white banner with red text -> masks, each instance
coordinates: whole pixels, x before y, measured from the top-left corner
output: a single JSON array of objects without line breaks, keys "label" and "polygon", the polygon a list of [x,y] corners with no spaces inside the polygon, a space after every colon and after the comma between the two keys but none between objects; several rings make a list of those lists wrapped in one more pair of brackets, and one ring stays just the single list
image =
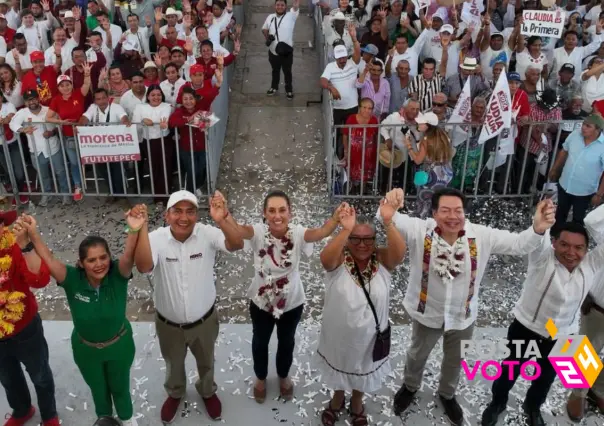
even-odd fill
[{"label": "white banner with red text", "polygon": [[116,125],[108,126],[95,126],[77,127],[77,137],[79,145],[80,156],[82,164],[91,164],[117,162],[139,161],[141,159],[138,136],[136,126]]},{"label": "white banner with red text", "polygon": [[503,130],[511,128],[512,116],[512,109],[511,98],[506,73],[501,73],[487,106],[485,121],[478,141],[479,144],[483,144],[488,140],[500,134]]},{"label": "white banner with red text", "polygon": [[527,10],[523,11],[523,22],[521,28],[521,34],[527,36],[536,36],[556,38],[561,38],[564,30],[565,14],[560,8],[559,10],[553,11]]}]

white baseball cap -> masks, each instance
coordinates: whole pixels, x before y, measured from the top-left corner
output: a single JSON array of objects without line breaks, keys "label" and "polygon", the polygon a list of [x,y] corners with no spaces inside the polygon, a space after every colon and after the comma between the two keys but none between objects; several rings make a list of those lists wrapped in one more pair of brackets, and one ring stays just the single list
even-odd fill
[{"label": "white baseball cap", "polygon": [[71,11],[66,11],[63,17],[63,18],[67,19],[68,18],[74,18],[73,12]]},{"label": "white baseball cap", "polygon": [[181,201],[186,201],[191,203],[197,208],[199,207],[197,197],[192,193],[188,191],[184,190],[180,190],[171,194],[168,201],[167,205],[167,209],[171,208]]},{"label": "white baseball cap", "polygon": [[335,59],[339,59],[341,58],[348,57],[348,52],[346,47],[341,45],[339,45],[334,48],[334,55]]},{"label": "white baseball cap", "polygon": [[437,126],[439,121],[438,118],[435,113],[431,112],[427,112],[429,113],[419,113],[415,120],[417,124],[428,124],[433,126]]},{"label": "white baseball cap", "polygon": [[71,78],[67,75],[66,75],[62,74],[64,75],[59,75],[57,79],[57,85],[61,84],[61,83],[66,81],[71,83],[72,82]]},{"label": "white baseball cap", "polygon": [[440,28],[439,33],[448,32],[449,34],[453,34],[454,33],[454,29],[452,25],[448,24],[445,24]]}]

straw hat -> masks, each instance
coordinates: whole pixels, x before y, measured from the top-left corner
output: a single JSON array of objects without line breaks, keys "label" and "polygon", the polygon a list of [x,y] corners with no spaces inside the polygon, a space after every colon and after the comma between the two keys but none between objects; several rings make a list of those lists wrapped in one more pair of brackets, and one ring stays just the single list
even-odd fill
[{"label": "straw hat", "polygon": [[[390,150],[385,143],[380,143],[379,148],[379,160],[382,165],[390,169],[392,163],[392,168],[398,168],[403,163],[404,159],[403,153],[399,149]],[[391,157],[394,156],[394,159]]]}]

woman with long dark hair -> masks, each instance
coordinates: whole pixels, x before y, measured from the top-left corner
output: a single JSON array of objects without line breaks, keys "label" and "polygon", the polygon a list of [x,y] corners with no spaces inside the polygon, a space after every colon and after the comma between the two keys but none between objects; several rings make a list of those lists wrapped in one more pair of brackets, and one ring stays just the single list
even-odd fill
[{"label": "woman with long dark hair", "polygon": [[40,236],[35,218],[24,215],[14,224],[17,231],[26,230],[36,252],[49,268],[50,274],[65,292],[73,320],[74,328],[71,339],[74,360],[91,391],[97,417],[112,416],[114,405],[123,426],[136,426],[137,422],[133,416],[133,406],[130,391],[130,371],[135,355],[132,327],[126,317],[127,291],[134,264],[134,253],[138,239],[138,232],[147,220],[146,205],[136,207],[136,215],[130,212],[126,213],[127,233],[124,252],[118,260],[112,258],[107,241],[99,236],[88,236],[81,243],[78,250],[78,261],[76,266],[67,265],[55,258]]},{"label": "woman with long dark hair", "polygon": [[21,92],[21,83],[18,79],[17,73],[15,71],[9,64],[0,64],[0,90],[6,99],[18,109],[24,105],[24,101]]},{"label": "woman with long dark hair", "polygon": [[448,186],[453,177],[453,171],[451,163],[453,156],[453,151],[449,137],[445,131],[438,126],[438,118],[434,113],[430,112],[425,114],[420,113],[416,119],[419,131],[423,133],[423,138],[416,147],[412,147],[409,135],[406,140],[406,144],[411,160],[418,166],[414,180],[417,190],[416,215],[422,219],[431,216],[431,199],[433,194],[437,189]]},{"label": "woman with long dark hair", "polygon": [[[307,228],[301,225],[291,223],[292,210],[289,196],[282,191],[271,191],[263,200],[263,222],[252,225],[237,225],[245,242],[245,249],[253,251],[255,274],[248,292],[250,299],[250,312],[253,328],[252,349],[254,368],[257,378],[254,388],[254,397],[258,403],[264,403],[266,396],[266,379],[268,372],[268,348],[273,329],[277,327],[278,346],[276,357],[277,374],[280,380],[280,396],[287,401],[293,398],[294,386],[288,375],[292,364],[296,330],[301,318],[305,301],[305,294],[299,271],[299,265],[302,253],[310,257],[313,249],[312,243],[317,242],[331,235],[337,227],[339,215],[344,205],[338,207],[331,218],[318,228]],[[227,220],[233,220],[231,215]]]},{"label": "woman with long dark hair", "polygon": [[[157,203],[167,200],[173,172],[173,156],[175,148],[174,142],[169,136],[169,126],[168,121],[171,114],[171,105],[165,102],[165,97],[159,85],[152,85],[147,88],[146,103],[137,105],[133,113],[132,122],[137,124],[143,128],[143,141],[141,146],[143,158],[150,158],[151,190],[153,194],[160,194],[154,198]],[[143,172],[139,169],[139,175]]]}]

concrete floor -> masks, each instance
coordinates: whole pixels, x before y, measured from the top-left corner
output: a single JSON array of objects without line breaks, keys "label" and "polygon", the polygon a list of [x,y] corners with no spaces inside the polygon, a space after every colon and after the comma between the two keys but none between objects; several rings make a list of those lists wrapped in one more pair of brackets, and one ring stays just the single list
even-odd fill
[{"label": "concrete floor", "polygon": [[[223,419],[219,422],[210,421],[193,385],[197,374],[192,356],[187,357],[187,367],[189,382],[187,397],[174,424],[180,426],[223,424],[231,426],[262,426],[276,424],[320,426],[319,413],[330,398],[329,390],[322,386],[320,374],[315,367],[313,357],[318,339],[318,327],[308,322],[299,326],[294,363],[291,374],[296,386],[295,399],[289,403],[278,401],[278,385],[273,363],[276,346],[276,338],[272,340],[268,398],[264,405],[258,405],[252,398],[253,373],[251,357],[251,325],[223,324],[216,346],[216,365],[215,376],[223,406]],[[435,394],[442,352],[439,344],[429,360],[419,397],[402,419],[394,417],[391,411],[392,397],[400,385],[404,364],[404,356],[410,334],[409,326],[400,326],[393,329],[392,365],[393,370],[380,392],[366,397],[365,405],[372,425],[396,425],[423,426],[448,424]],[[69,341],[72,323],[62,321],[45,321],[44,326],[50,350],[51,362],[55,379],[58,410],[64,426],[89,426],[96,420],[90,394],[73,361]],[[161,425],[159,412],[165,396],[163,385],[165,368],[154,333],[154,324],[139,322],[133,324],[137,351],[131,374],[132,392],[137,420],[140,426]],[[490,383],[482,380],[470,382],[462,378],[458,392],[458,399],[464,410],[467,425],[477,425],[480,413],[490,398]],[[571,425],[564,411],[565,391],[557,381],[543,410],[548,425]],[[528,384],[520,379],[513,391],[507,413],[503,415],[499,425],[523,425],[519,408]],[[503,338],[506,330],[482,328],[475,331],[475,338]],[[591,413],[582,424],[592,426],[604,424],[604,417]],[[0,414],[10,411],[3,395],[0,399]],[[347,416],[343,416],[339,424],[350,424]]]}]

